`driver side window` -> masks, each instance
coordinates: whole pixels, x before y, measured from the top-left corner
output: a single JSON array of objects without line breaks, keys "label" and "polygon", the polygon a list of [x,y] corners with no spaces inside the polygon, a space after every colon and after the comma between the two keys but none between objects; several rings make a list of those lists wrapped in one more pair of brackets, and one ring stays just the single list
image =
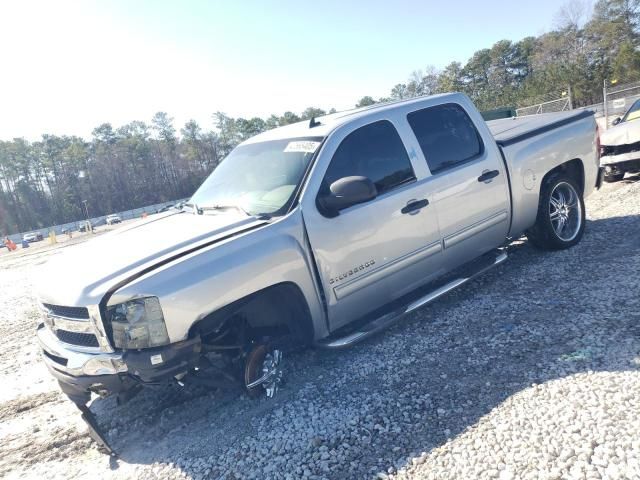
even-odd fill
[{"label": "driver side window", "polygon": [[349,176],[365,176],[373,182],[379,195],[391,190],[403,184],[416,179],[411,163],[403,143],[396,129],[389,121],[383,120],[362,127],[349,134],[341,143],[334,155],[324,177],[321,193],[328,193],[329,186],[338,179]]}]

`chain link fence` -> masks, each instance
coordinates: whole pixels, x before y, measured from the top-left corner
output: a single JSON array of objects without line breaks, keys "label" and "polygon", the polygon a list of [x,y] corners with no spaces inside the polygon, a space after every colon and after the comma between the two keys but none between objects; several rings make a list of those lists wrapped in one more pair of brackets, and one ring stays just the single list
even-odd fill
[{"label": "chain link fence", "polygon": [[606,128],[611,127],[613,122],[616,118],[621,117],[631,106],[636,100],[640,99],[640,81],[636,81],[621,84],[620,82],[605,82],[603,90],[604,101],[602,105],[602,113],[605,119],[606,124]]},{"label": "chain link fence", "polygon": [[528,102],[528,106],[516,108],[516,116],[522,116],[553,112],[567,111],[572,109],[571,99],[569,95],[565,93],[565,94],[550,100],[546,100],[531,104]]},{"label": "chain link fence", "polygon": [[552,91],[546,94],[527,98],[518,102],[516,110],[517,116],[522,116],[564,111],[573,109],[571,90],[568,86],[566,89],[560,89]]},{"label": "chain link fence", "polygon": [[[634,81],[605,81],[603,85],[603,102],[576,108],[576,110],[590,110],[594,112],[600,126],[606,129],[611,127],[615,119],[622,116],[640,96],[640,80]],[[568,87],[567,91],[553,92],[544,96],[523,101],[516,110],[516,115],[521,116],[573,110],[571,91]]]}]

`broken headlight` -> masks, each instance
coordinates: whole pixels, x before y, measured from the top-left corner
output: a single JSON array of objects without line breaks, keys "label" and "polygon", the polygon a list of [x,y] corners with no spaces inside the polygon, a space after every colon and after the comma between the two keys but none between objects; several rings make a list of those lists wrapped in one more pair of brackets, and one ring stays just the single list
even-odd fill
[{"label": "broken headlight", "polygon": [[115,348],[132,349],[139,349],[160,346],[168,344],[169,340],[161,306],[158,297],[148,297],[133,300],[113,306],[107,308],[107,313],[111,324]]}]

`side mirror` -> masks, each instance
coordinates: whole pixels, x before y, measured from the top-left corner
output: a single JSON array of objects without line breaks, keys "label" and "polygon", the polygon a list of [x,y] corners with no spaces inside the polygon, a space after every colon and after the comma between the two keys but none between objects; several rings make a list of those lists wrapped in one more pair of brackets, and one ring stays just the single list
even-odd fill
[{"label": "side mirror", "polygon": [[617,117],[617,118],[613,120],[612,124],[615,125],[619,124],[621,121],[621,117]]},{"label": "side mirror", "polygon": [[354,205],[372,200],[377,197],[377,190],[374,184],[369,178],[362,176],[351,176],[344,177],[332,183],[329,188],[330,192],[329,194],[318,199],[320,205],[329,216],[337,216],[339,211]]}]

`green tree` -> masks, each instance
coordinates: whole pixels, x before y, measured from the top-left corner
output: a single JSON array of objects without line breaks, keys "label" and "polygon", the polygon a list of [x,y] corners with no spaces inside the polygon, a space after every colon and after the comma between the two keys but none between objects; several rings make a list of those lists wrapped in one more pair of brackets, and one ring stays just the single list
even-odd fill
[{"label": "green tree", "polygon": [[322,109],[315,107],[308,107],[308,108],[304,110],[300,116],[301,120],[308,120],[312,118],[315,118],[320,117],[326,115],[326,111]]},{"label": "green tree", "polygon": [[372,105],[376,103],[374,99],[370,96],[364,96],[356,103],[355,107],[358,108],[364,107]]},{"label": "green tree", "polygon": [[619,46],[617,55],[614,58],[612,67],[613,73],[613,77],[616,79],[627,79],[640,78],[640,53],[636,47],[629,41],[625,41]]},{"label": "green tree", "polygon": [[438,92],[461,92],[464,88],[464,80],[461,62],[452,62],[446,66],[444,70],[439,74],[437,88]]},{"label": "green tree", "polygon": [[287,111],[280,117],[279,118],[279,125],[282,126],[294,123],[301,121],[301,117],[292,112],[288,111]]}]

